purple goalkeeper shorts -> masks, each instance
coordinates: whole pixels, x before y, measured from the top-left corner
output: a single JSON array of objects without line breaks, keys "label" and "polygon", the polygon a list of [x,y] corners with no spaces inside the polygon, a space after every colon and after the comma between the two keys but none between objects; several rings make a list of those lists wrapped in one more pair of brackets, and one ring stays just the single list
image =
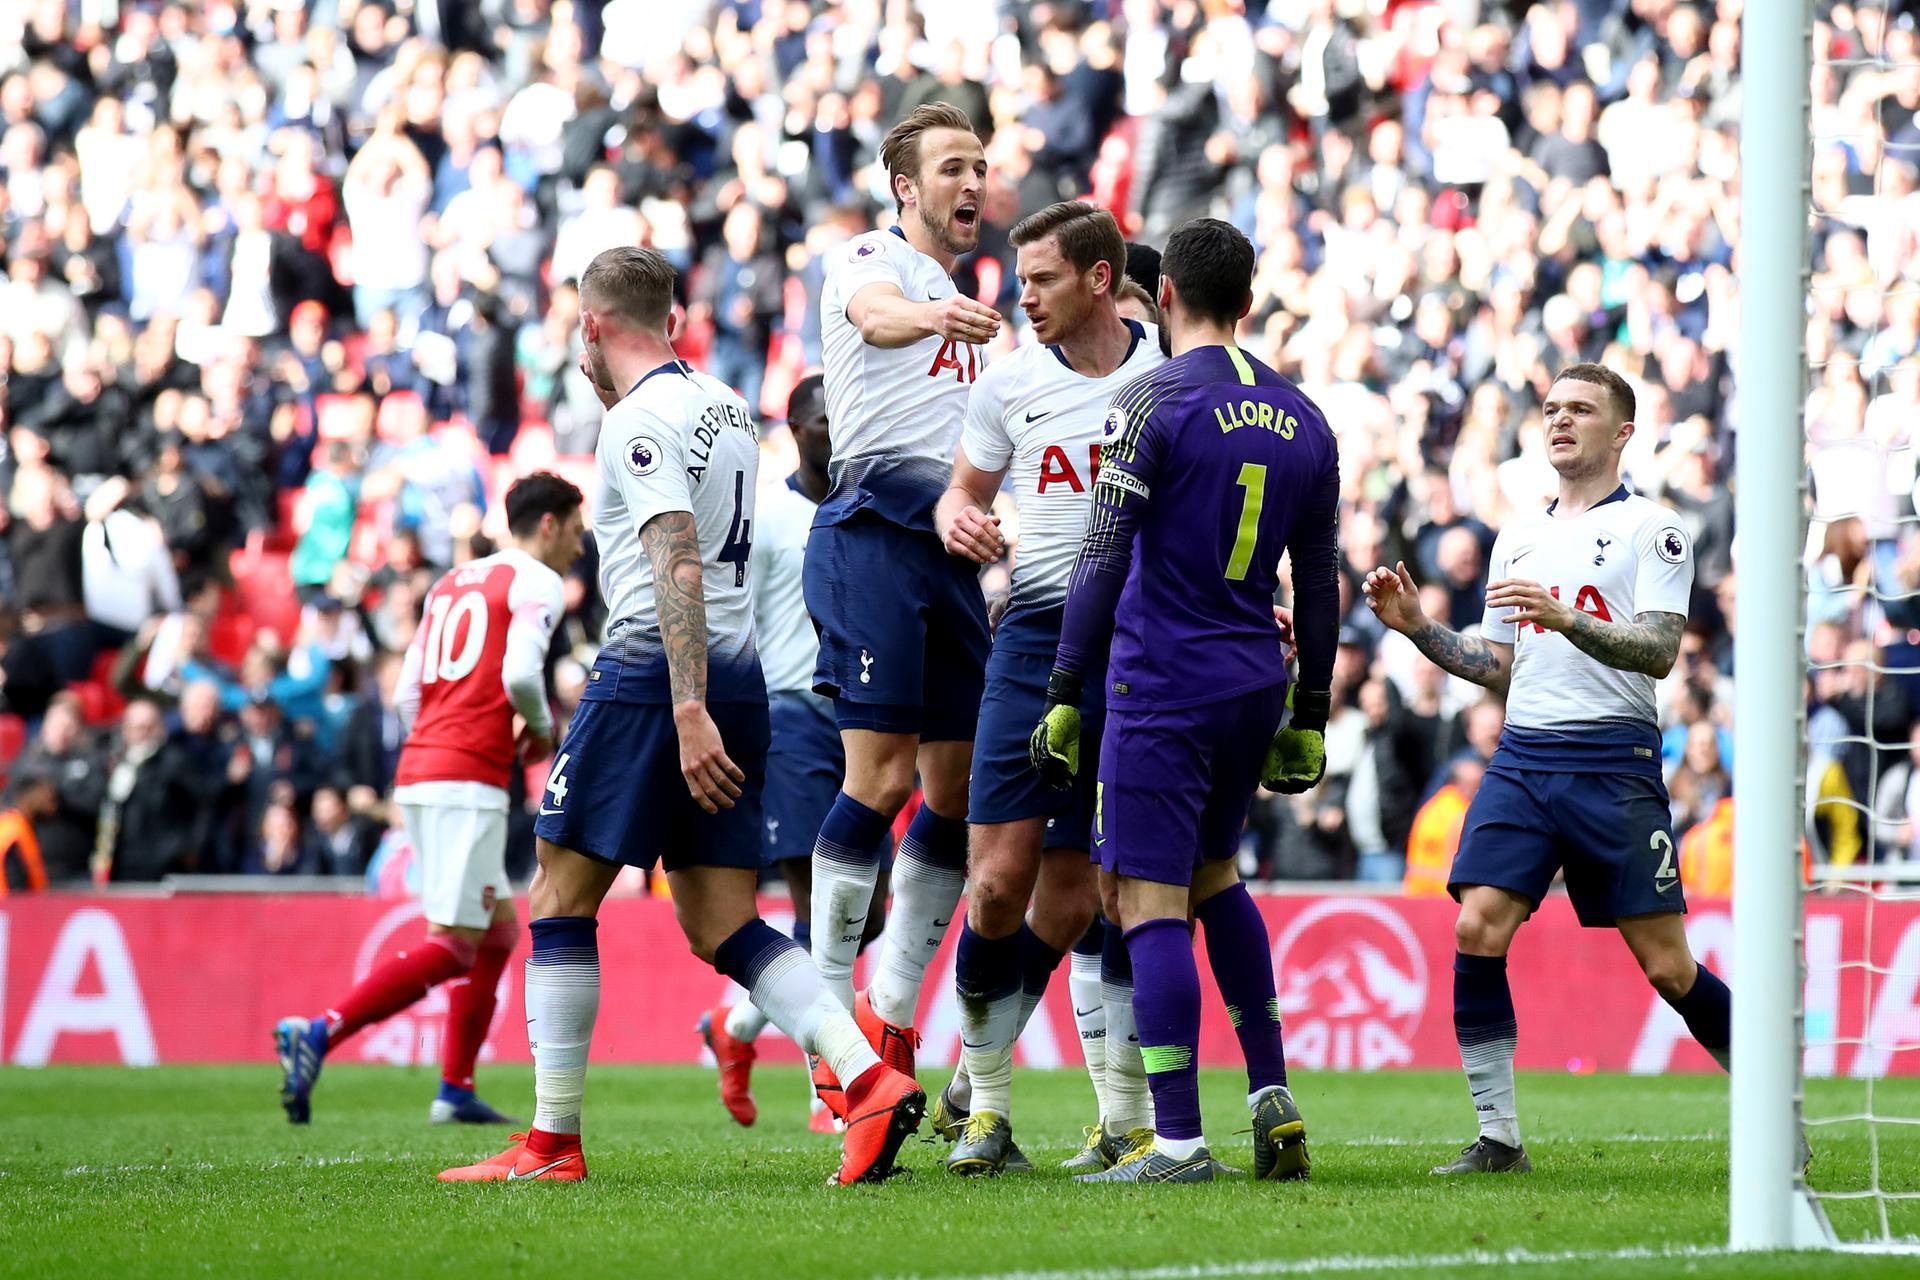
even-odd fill
[{"label": "purple goalkeeper shorts", "polygon": [[1283,716],[1288,685],[1283,683],[1217,702],[1174,710],[1132,711],[1109,709],[1101,742],[1092,856],[1104,869],[1126,877],[1186,886],[1204,861],[1234,857],[1269,746]]}]

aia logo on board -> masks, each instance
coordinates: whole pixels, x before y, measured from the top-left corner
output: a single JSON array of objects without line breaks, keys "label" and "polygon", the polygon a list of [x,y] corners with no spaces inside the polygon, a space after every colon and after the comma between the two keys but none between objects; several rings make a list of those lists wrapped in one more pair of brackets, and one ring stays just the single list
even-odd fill
[{"label": "aia logo on board", "polygon": [[1408,925],[1390,905],[1367,898],[1332,898],[1314,903],[1285,925],[1273,947],[1279,1005],[1285,1029],[1288,1057],[1311,1067],[1370,1070],[1413,1062],[1413,1040],[1428,999],[1429,977],[1425,955]]}]

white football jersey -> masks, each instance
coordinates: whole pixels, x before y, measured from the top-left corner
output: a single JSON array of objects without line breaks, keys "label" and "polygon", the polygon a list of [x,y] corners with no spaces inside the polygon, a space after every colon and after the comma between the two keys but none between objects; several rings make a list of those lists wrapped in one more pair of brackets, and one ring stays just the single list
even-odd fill
[{"label": "white football jersey", "polygon": [[758,502],[754,536],[752,584],[756,635],[768,692],[811,692],[818,655],[818,640],[804,601],[802,579],[806,543],[817,505],[800,491],[792,477],[763,489]]},{"label": "white football jersey", "polygon": [[592,516],[600,560],[600,584],[611,617],[603,654],[636,671],[636,687],[668,695],[652,564],[638,534],[650,520],[666,512],[687,511],[693,515],[701,554],[708,643],[708,698],[719,702],[765,698],[755,641],[749,569],[759,462],[758,429],[743,399],[724,383],[677,360],[651,371],[605,415],[596,451],[604,493]]},{"label": "white football jersey", "polygon": [[961,431],[969,387],[985,367],[984,348],[932,336],[898,349],[870,346],[847,315],[849,300],[871,284],[891,284],[912,302],[926,302],[954,296],[958,291],[950,275],[932,258],[916,250],[897,230],[865,232],[834,251],[828,263],[821,301],[824,388],[832,431],[831,491],[816,515],[821,524],[834,524],[865,508],[906,527],[931,530],[932,508],[949,480],[951,459]]},{"label": "white football jersey", "polygon": [[[1554,518],[1551,509],[1510,522],[1495,539],[1488,581],[1513,578],[1537,581],[1566,603],[1603,621],[1630,622],[1640,613],[1659,612],[1687,616],[1693,576],[1693,547],[1676,512],[1622,488],[1596,507],[1570,518]],[[1524,730],[1568,731],[1607,723],[1653,725],[1656,721],[1654,677],[1612,668],[1579,650],[1564,635],[1527,623],[1516,626],[1502,621],[1508,610],[1487,608],[1481,625],[1484,638],[1515,646],[1506,710],[1508,726]]]},{"label": "white football jersey", "polygon": [[1129,321],[1135,340],[1121,364],[1103,379],[1077,373],[1056,348],[1036,343],[1025,345],[984,371],[970,394],[961,448],[978,469],[1007,471],[1006,485],[1019,511],[1019,541],[1015,550],[1009,609],[1062,606],[1091,510],[1091,494],[1105,423],[1114,395],[1133,380],[1165,362],[1156,327]]}]

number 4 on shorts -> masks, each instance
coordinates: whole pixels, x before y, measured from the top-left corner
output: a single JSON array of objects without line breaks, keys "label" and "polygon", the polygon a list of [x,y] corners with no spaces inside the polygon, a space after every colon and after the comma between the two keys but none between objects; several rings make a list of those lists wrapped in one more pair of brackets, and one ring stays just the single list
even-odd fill
[{"label": "number 4 on shorts", "polygon": [[552,770],[546,788],[547,793],[553,797],[554,808],[547,810],[543,805],[543,812],[556,812],[563,807],[570,788],[565,773],[570,757],[570,753],[563,753],[558,758]]}]

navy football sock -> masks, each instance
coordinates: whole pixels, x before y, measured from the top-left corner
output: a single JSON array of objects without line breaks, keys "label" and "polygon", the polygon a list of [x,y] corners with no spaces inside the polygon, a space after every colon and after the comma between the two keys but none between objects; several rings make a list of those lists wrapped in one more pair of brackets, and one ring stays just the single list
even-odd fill
[{"label": "navy football sock", "polygon": [[1186,920],[1165,918],[1145,921],[1125,933],[1135,979],[1133,1005],[1142,1055],[1153,1098],[1158,1136],[1177,1143],[1198,1142],[1202,1136],[1196,1061],[1200,1021],[1200,987]]},{"label": "navy football sock", "polygon": [[1517,1044],[1517,1027],[1507,976],[1507,958],[1470,955],[1457,952],[1454,965],[1454,1020],[1461,1057],[1473,1097],[1482,1135],[1511,1147],[1520,1145],[1514,1087],[1514,1060]]},{"label": "navy football sock", "polygon": [[1724,982],[1702,963],[1698,966],[1696,980],[1686,994],[1676,999],[1670,999],[1669,1004],[1681,1015],[1694,1038],[1710,1053],[1723,1068],[1730,1070],[1730,1040],[1731,994]]},{"label": "navy football sock", "polygon": [[1244,883],[1238,883],[1198,904],[1195,914],[1204,931],[1210,965],[1246,1059],[1250,1095],[1274,1085],[1285,1086],[1287,1079],[1281,1023],[1272,964],[1272,950],[1264,922]]},{"label": "navy football sock", "polygon": [[1052,976],[1067,955],[1048,944],[1024,922],[1018,934],[1022,944],[1022,978],[1023,988],[1018,1027],[1023,1031],[1043,998]]}]

